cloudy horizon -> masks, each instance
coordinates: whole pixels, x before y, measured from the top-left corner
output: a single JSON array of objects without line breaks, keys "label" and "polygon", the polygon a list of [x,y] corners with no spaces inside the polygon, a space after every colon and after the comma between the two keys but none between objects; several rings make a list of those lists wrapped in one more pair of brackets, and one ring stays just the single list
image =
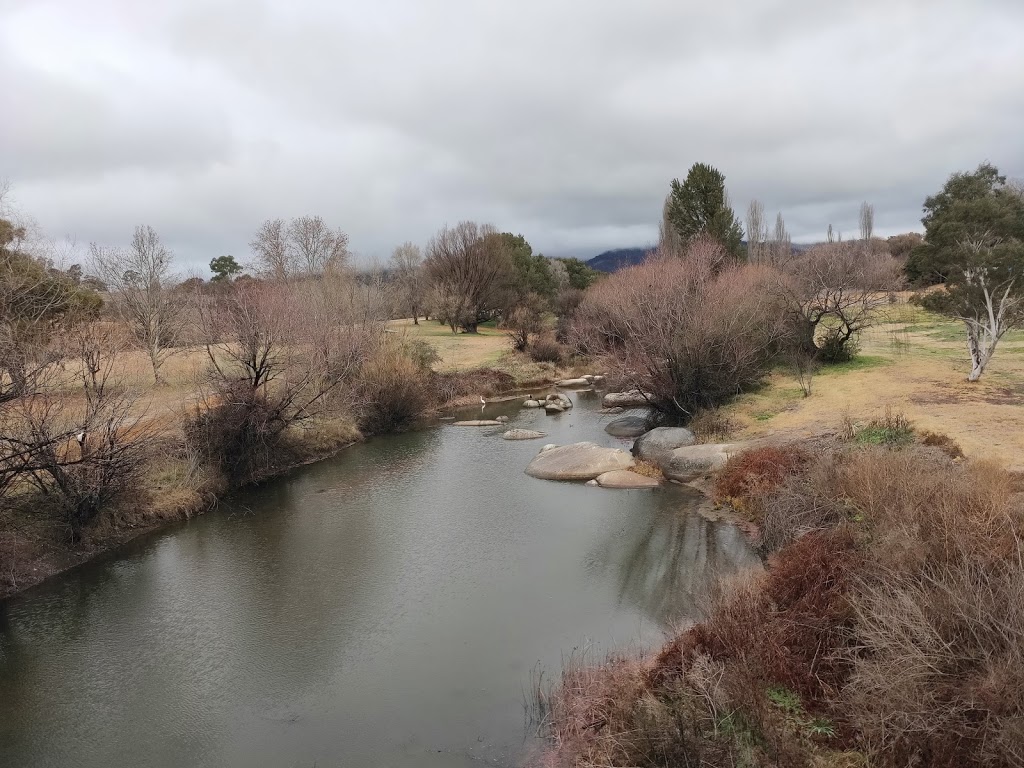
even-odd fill
[{"label": "cloudy horizon", "polygon": [[855,233],[860,202],[874,204],[879,235],[920,229],[921,204],[951,173],[991,161],[1010,177],[1024,176],[1024,45],[1024,4],[1011,1],[875,0],[839,6],[806,0],[717,4],[588,1],[481,3],[470,0],[385,0],[372,4],[225,0],[142,3],[0,0],[0,80],[9,110],[0,122],[0,178],[9,179],[17,206],[49,235],[111,245],[127,242],[136,224],[153,225],[185,269],[204,270],[211,257],[229,253],[247,262],[252,234],[265,219],[317,213],[350,235],[352,251],[362,260],[383,260],[406,239],[422,244],[441,226],[470,218],[524,235],[539,252],[588,258],[603,250],[651,244],[670,179],[683,176],[693,162],[710,162],[723,172],[739,218],[752,198],[760,199],[771,218],[781,209],[795,241],[821,240],[827,227]]}]

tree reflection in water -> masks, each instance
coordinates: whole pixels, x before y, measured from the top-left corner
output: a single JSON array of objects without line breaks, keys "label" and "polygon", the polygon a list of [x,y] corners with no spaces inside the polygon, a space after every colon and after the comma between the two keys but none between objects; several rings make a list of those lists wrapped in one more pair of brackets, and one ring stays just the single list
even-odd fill
[{"label": "tree reflection in water", "polygon": [[694,497],[681,509],[666,509],[652,516],[647,525],[621,531],[606,542],[606,556],[599,559],[618,568],[619,600],[632,603],[663,628],[673,627],[688,620],[698,620],[704,617],[707,600],[713,590],[724,578],[743,569],[762,566],[760,560],[738,527],[727,523],[710,520],[695,511],[704,497]]}]

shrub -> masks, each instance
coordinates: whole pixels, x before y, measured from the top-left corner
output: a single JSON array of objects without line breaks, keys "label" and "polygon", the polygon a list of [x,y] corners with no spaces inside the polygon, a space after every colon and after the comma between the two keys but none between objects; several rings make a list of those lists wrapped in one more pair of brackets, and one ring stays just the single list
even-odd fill
[{"label": "shrub", "polygon": [[699,443],[712,443],[727,440],[735,430],[735,426],[731,420],[717,408],[706,408],[698,411],[694,417],[688,422],[688,427],[695,436]]},{"label": "shrub", "polygon": [[714,498],[720,502],[731,502],[746,509],[750,502],[775,490],[788,478],[799,472],[811,457],[797,445],[786,445],[751,449],[732,456],[715,479]]},{"label": "shrub", "polygon": [[551,335],[544,335],[535,339],[527,349],[531,359],[535,362],[544,362],[561,363],[565,357],[565,348]]},{"label": "shrub", "polygon": [[883,417],[871,420],[868,424],[860,427],[851,424],[847,426],[847,435],[859,443],[873,445],[896,446],[907,445],[913,441],[913,428],[910,422],[904,414],[887,408]]},{"label": "shrub", "polygon": [[360,430],[366,434],[379,434],[407,428],[425,415],[434,406],[429,376],[423,372],[419,365],[401,350],[385,348],[374,358],[364,364],[357,381],[357,423]]},{"label": "shrub", "polygon": [[845,336],[840,329],[829,329],[822,337],[819,344],[817,359],[824,364],[836,364],[851,361],[859,351],[859,344],[854,336]]},{"label": "shrub", "polygon": [[923,445],[937,448],[950,457],[954,459],[963,458],[964,454],[959,444],[951,437],[943,433],[939,433],[927,431],[920,434],[920,440]]}]

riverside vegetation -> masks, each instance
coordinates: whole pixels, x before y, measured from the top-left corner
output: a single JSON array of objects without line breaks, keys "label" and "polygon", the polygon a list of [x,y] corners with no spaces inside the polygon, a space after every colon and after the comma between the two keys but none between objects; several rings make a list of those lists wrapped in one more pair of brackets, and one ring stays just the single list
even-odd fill
[{"label": "riverside vegetation", "polygon": [[[214,280],[178,279],[156,232],[140,226],[126,249],[91,248],[88,272],[48,255],[10,215],[2,227],[3,396],[0,400],[0,579],[9,592],[145,528],[201,510],[226,490],[334,451],[360,436],[408,428],[436,408],[557,376],[579,364],[606,372],[610,385],[643,393],[654,422],[687,424],[705,442],[769,436],[773,444],[736,455],[713,483],[715,500],[754,529],[767,569],[722,587],[705,616],[651,656],[572,660],[556,687],[536,690],[537,717],[551,747],[540,760],[552,765],[732,766],[1019,765],[1024,759],[1024,706],[1019,679],[1024,655],[1019,477],[986,458],[1013,454],[1020,435],[1007,427],[988,445],[982,424],[1018,422],[1024,373],[1017,330],[1024,319],[1024,196],[990,166],[954,176],[925,205],[925,234],[875,238],[873,208],[861,206],[859,237],[845,240],[829,226],[825,243],[794,249],[780,214],[770,229],[756,200],[741,227],[717,169],[698,163],[665,199],[659,243],[644,263],[600,279],[581,262],[535,255],[524,238],[470,222],[442,229],[422,252],[413,244],[400,245],[387,268],[360,272],[347,265],[347,237],[315,217],[265,222],[252,242],[251,276],[230,256],[213,259]],[[914,424],[895,409],[862,424],[866,393],[883,389],[886,402],[911,411]],[[953,348],[966,341],[967,366]]]}]

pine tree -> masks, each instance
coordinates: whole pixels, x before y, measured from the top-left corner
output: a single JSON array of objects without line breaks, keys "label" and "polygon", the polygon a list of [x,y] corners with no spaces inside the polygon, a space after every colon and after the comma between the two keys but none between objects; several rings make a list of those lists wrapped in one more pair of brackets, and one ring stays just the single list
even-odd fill
[{"label": "pine tree", "polygon": [[696,163],[690,169],[684,182],[680,183],[678,179],[672,179],[668,206],[667,217],[684,243],[703,234],[715,238],[733,255],[739,257],[743,251],[741,243],[743,232],[734,212],[730,206],[725,187],[724,175],[713,167],[702,163]]}]

